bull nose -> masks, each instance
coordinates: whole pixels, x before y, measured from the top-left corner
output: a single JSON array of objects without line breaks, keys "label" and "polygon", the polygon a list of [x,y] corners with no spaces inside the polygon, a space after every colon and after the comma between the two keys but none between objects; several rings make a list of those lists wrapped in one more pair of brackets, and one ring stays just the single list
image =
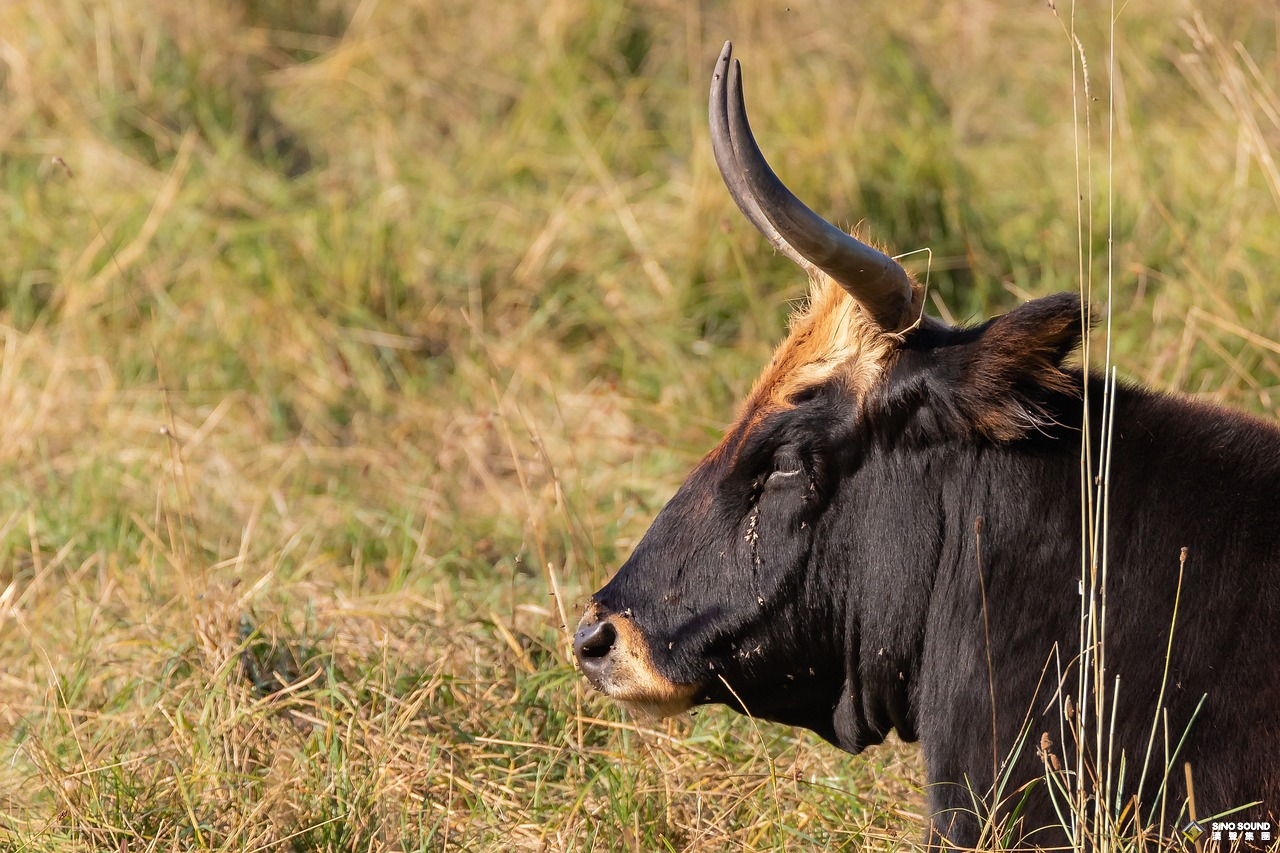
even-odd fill
[{"label": "bull nose", "polygon": [[609,621],[605,620],[581,627],[575,632],[574,645],[574,653],[584,674],[597,686],[608,665],[609,655],[617,639],[617,631]]}]

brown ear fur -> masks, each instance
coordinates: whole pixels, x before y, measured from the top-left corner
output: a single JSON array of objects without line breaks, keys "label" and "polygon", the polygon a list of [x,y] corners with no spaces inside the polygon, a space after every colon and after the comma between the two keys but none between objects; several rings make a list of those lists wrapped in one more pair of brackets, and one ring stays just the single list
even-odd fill
[{"label": "brown ear fur", "polygon": [[971,354],[964,369],[963,407],[979,431],[997,441],[1011,441],[1044,424],[1047,416],[1042,404],[1047,393],[1079,394],[1079,382],[1063,369],[1063,362],[1080,342],[1083,329],[1081,302],[1074,294],[1064,293],[1032,301],[990,322],[970,349]]}]

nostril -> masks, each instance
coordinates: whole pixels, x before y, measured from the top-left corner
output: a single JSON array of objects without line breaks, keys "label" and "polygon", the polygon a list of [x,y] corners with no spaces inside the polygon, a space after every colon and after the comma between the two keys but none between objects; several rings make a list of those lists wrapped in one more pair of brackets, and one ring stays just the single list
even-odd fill
[{"label": "nostril", "polygon": [[617,631],[609,621],[601,621],[580,630],[575,639],[575,651],[580,659],[601,658],[607,655],[611,650],[617,638]]}]

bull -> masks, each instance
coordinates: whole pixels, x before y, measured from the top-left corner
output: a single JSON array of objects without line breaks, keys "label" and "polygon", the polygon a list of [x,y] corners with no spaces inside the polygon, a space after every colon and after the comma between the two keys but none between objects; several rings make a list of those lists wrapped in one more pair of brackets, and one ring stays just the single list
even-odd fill
[{"label": "bull", "polygon": [[[768,167],[747,122],[739,65],[726,42],[713,73],[709,114],[714,156],[731,195],[749,222],[810,276],[809,299],[723,437],[689,475],[613,578],[592,597],[573,640],[577,664],[595,689],[639,711],[666,717],[707,702],[809,730],[855,755],[895,733],[920,744],[926,766],[930,848],[973,847],[999,837],[1038,847],[1088,843],[1080,804],[1105,796],[1102,812],[1131,828],[1155,825],[1167,841],[1189,818],[1177,805],[1155,815],[1154,802],[1192,803],[1201,817],[1248,806],[1231,819],[1275,820],[1280,796],[1280,430],[1252,416],[1120,383],[1068,363],[1090,320],[1073,293],[1038,298],[976,327],[955,327],[922,314],[923,288],[896,261],[824,220],[793,195]],[[1081,470],[1105,471],[1107,540],[1081,534],[1095,484]],[[1096,402],[1107,400],[1104,431]],[[1096,457],[1109,441],[1106,468]]]}]

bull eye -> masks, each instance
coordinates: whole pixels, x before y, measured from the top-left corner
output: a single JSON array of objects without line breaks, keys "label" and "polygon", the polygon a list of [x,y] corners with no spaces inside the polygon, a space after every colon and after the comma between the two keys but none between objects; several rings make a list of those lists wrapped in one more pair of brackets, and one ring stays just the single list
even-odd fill
[{"label": "bull eye", "polygon": [[803,468],[797,468],[788,470],[778,469],[773,471],[766,480],[766,484],[777,485],[781,485],[788,479],[800,477],[804,472]]},{"label": "bull eye", "polygon": [[805,474],[805,466],[800,454],[793,448],[788,447],[780,449],[775,455],[773,462],[773,469],[769,474],[766,480],[766,484],[781,485],[787,481],[798,478]]}]

